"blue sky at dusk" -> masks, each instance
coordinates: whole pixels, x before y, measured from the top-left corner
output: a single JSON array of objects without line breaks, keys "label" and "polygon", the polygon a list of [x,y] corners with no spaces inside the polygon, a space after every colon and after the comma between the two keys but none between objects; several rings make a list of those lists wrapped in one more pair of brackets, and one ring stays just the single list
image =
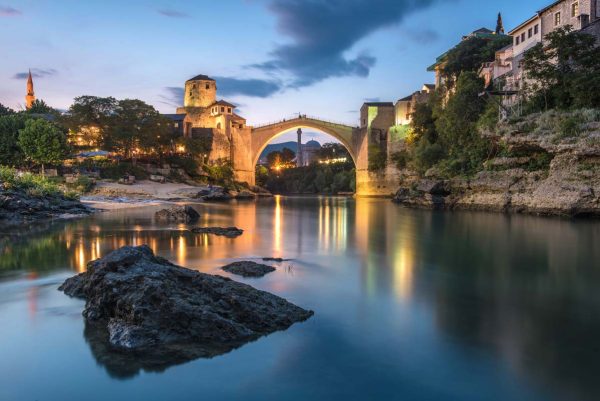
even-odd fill
[{"label": "blue sky at dusk", "polygon": [[36,95],[54,107],[65,110],[77,95],[91,95],[141,99],[165,113],[172,113],[181,100],[181,88],[186,79],[202,73],[217,79],[219,96],[240,105],[239,111],[251,125],[281,119],[298,112],[356,125],[360,106],[367,100],[394,101],[419,89],[423,83],[433,82],[433,74],[425,70],[439,55],[458,42],[462,35],[480,27],[495,28],[497,12],[501,11],[508,31],[551,0],[508,0],[500,1],[462,0],[225,0],[218,1],[66,0],[0,0],[0,103],[18,109],[23,106],[25,93],[24,73],[30,68],[35,75]]}]

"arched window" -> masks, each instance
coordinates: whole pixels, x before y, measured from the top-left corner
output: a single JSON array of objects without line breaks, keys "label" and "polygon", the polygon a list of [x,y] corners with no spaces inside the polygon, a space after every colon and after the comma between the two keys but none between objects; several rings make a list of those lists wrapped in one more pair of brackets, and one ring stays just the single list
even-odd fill
[{"label": "arched window", "polygon": [[217,129],[221,129],[221,123],[219,123],[221,122],[217,123]]}]

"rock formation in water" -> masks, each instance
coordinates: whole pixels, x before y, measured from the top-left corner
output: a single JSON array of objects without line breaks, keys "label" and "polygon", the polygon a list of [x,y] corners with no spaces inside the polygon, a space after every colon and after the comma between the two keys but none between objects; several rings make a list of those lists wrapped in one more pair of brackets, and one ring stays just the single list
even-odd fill
[{"label": "rock formation in water", "polygon": [[238,275],[245,277],[252,277],[254,278],[261,277],[276,270],[274,267],[268,265],[260,264],[250,261],[238,261],[222,267],[222,270],[233,274]]},{"label": "rock formation in water", "polygon": [[25,190],[16,188],[6,189],[2,183],[0,183],[0,223],[10,225],[47,219],[75,216],[82,216],[92,213],[91,209],[77,200],[69,199],[59,194],[51,194],[40,196],[31,195]]},{"label": "rock formation in water", "polygon": [[168,222],[187,223],[194,222],[198,220],[200,216],[196,210],[190,206],[180,206],[161,210],[156,212],[155,215],[156,220],[163,222]]},{"label": "rock formation in water", "polygon": [[504,155],[487,161],[480,172],[471,177],[443,177],[434,169],[427,172],[423,178],[408,175],[394,197],[394,201],[405,206],[449,210],[476,210],[547,215],[577,216],[600,215],[600,121],[581,122],[575,132],[563,132],[564,120],[584,117],[566,115],[556,112],[549,112],[544,114],[529,116],[518,122],[499,126],[495,132],[488,133],[488,137],[504,149]]},{"label": "rock formation in water", "polygon": [[59,289],[67,295],[85,299],[86,303],[83,313],[88,329],[101,331],[95,334],[89,332],[87,337],[93,337],[97,348],[105,347],[117,351],[135,351],[134,355],[143,355],[137,362],[150,369],[171,363],[163,358],[168,355],[177,362],[220,354],[275,331],[286,329],[293,324],[308,319],[314,312],[300,308],[277,296],[231,280],[227,278],[202,273],[177,266],[155,255],[148,246],[124,247],[88,264],[87,271],[66,280]]},{"label": "rock formation in water", "polygon": [[224,228],[220,227],[196,227],[191,229],[192,232],[196,234],[211,234],[220,236],[224,236],[230,238],[234,238],[239,236],[243,234],[243,230],[236,227],[228,227]]}]

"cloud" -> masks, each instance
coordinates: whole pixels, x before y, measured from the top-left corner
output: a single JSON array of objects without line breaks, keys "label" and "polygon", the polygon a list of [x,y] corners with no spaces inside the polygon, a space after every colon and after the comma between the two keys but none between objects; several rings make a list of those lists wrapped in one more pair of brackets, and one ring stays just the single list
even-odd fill
[{"label": "cloud", "polygon": [[[58,72],[54,69],[49,68],[49,69],[32,68],[31,71],[32,77],[37,78],[43,78],[53,76],[57,74]],[[27,79],[29,75],[29,72],[19,72],[19,73],[14,74],[13,79],[18,79],[20,80]]]},{"label": "cloud", "polygon": [[219,93],[225,96],[243,95],[244,96],[264,98],[268,97],[276,93],[282,89],[282,85],[280,82],[272,80],[254,79],[240,79],[228,77],[215,77]]},{"label": "cloud", "polygon": [[0,6],[0,16],[6,17],[17,16],[22,15],[22,12],[19,10],[9,6]]},{"label": "cloud", "polygon": [[277,46],[271,53],[271,60],[249,66],[273,74],[289,74],[292,78],[289,87],[297,88],[311,85],[329,78],[349,76],[367,77],[377,60],[365,51],[351,58],[345,54],[359,41],[377,30],[399,23],[411,13],[429,6],[438,0],[271,0],[269,10],[276,16],[278,29],[283,34],[291,39],[291,43]]},{"label": "cloud", "polygon": [[156,11],[160,14],[166,17],[175,18],[189,18],[190,16],[189,14],[175,10],[169,9],[161,9]]},{"label": "cloud", "polygon": [[440,34],[434,30],[428,29],[410,29],[405,32],[406,36],[415,42],[419,44],[430,44],[435,42],[440,39]]},{"label": "cloud", "polygon": [[184,91],[184,87],[165,87],[164,89],[166,93],[158,96],[161,100],[160,102],[169,106],[178,107],[183,105]]}]

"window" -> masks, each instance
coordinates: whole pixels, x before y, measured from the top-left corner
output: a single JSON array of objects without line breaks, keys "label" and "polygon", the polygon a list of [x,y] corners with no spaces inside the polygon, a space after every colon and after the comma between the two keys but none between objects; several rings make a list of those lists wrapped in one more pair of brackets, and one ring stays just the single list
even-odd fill
[{"label": "window", "polygon": [[193,93],[191,90],[189,93],[190,98],[191,97],[193,97]]},{"label": "window", "polygon": [[539,31],[539,26],[537,23],[534,27],[534,34],[536,34],[537,35]]},{"label": "window", "polygon": [[518,35],[516,38],[516,45],[519,45],[520,43],[520,38]]},{"label": "window", "polygon": [[533,28],[529,28],[528,33],[528,38],[531,38],[533,34]]},{"label": "window", "polygon": [[224,113],[225,112],[225,108],[223,107],[221,107],[221,113]]},{"label": "window", "polygon": [[230,108],[228,108],[227,111],[228,113],[232,113],[232,109]]},{"label": "window", "polygon": [[521,42],[525,42],[526,38],[526,34],[524,31],[521,35]]},{"label": "window", "polygon": [[205,87],[207,91],[209,88],[210,90],[210,84],[207,83]]},{"label": "window", "polygon": [[579,14],[579,1],[576,1],[572,3],[571,8],[571,15],[573,18],[578,16]]},{"label": "window", "polygon": [[555,26],[557,26],[561,24],[561,14],[560,12],[556,12],[554,18],[554,22]]}]

